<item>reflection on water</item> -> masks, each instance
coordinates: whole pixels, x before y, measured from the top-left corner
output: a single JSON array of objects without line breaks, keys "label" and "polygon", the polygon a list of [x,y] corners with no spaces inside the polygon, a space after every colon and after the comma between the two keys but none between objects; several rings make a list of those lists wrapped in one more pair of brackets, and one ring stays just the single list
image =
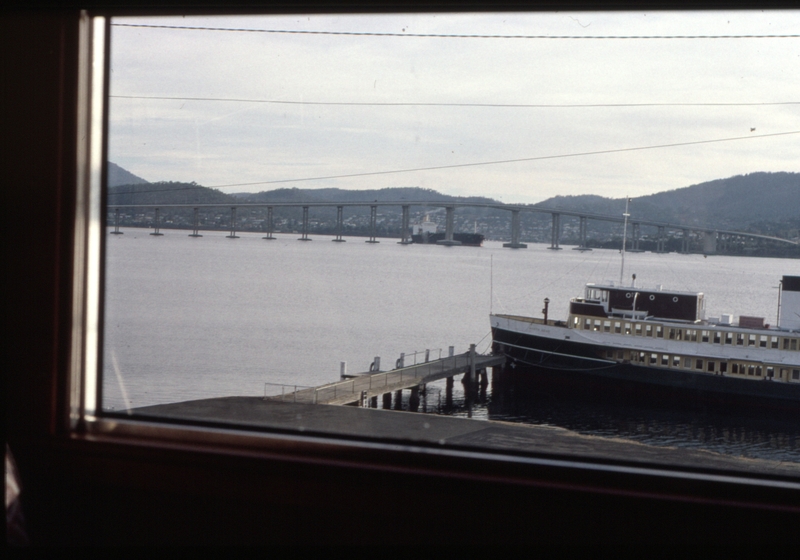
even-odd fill
[{"label": "reflection on water", "polygon": [[651,445],[696,448],[737,456],[783,461],[800,462],[800,425],[787,415],[774,417],[763,410],[726,409],[715,405],[691,403],[680,406],[671,401],[613,398],[614,394],[593,392],[576,392],[563,387],[544,386],[523,371],[510,372],[493,376],[490,398],[486,402],[489,419],[532,424],[559,426],[587,435],[624,438]]}]

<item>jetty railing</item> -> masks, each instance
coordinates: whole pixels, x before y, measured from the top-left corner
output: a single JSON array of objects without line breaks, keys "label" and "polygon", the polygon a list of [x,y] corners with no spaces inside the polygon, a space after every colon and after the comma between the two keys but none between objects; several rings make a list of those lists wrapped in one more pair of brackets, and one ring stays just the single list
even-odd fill
[{"label": "jetty railing", "polygon": [[[267,391],[267,387],[269,386],[281,388],[281,395],[271,395],[270,398],[276,399],[280,396],[280,400],[287,400],[291,402],[309,402],[306,400],[297,401],[298,390],[311,389],[313,387],[293,384],[283,384],[264,382],[264,399],[268,398]],[[287,388],[292,390],[287,392]]]},{"label": "jetty railing", "polygon": [[[370,371],[350,376],[346,379],[316,387],[299,388],[288,394],[287,389],[295,386],[280,384],[265,384],[265,399],[312,404],[346,404],[392,392],[404,390],[470,371],[494,366],[502,362],[501,358],[488,354],[480,354],[474,351],[474,346],[470,352],[450,356],[397,368],[387,371]],[[281,393],[277,395],[267,396],[267,385],[281,387]]]},{"label": "jetty railing", "polygon": [[[436,360],[443,358],[442,357],[443,348],[437,348],[433,349],[427,349],[423,351],[415,351],[411,353],[401,353],[401,358],[397,361],[403,360],[405,366],[405,360],[413,358],[413,364],[408,365],[417,365],[417,361],[418,357],[425,356],[424,361],[420,361],[420,363],[428,363],[431,359]],[[438,353],[438,357],[433,358],[433,356]]]}]

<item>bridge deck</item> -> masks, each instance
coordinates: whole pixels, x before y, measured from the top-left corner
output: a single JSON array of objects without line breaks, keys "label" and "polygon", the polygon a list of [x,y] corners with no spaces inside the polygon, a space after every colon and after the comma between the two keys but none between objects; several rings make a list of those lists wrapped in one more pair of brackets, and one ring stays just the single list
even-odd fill
[{"label": "bridge deck", "polygon": [[[389,371],[360,374],[346,380],[284,394],[267,397],[267,399],[307,403],[343,405],[356,402],[362,398],[362,393],[366,393],[367,398],[373,397],[399,390],[407,389],[457,375],[467,373],[470,369],[470,353],[465,353]],[[475,354],[475,370],[501,365],[505,360],[504,356],[483,355]]]}]

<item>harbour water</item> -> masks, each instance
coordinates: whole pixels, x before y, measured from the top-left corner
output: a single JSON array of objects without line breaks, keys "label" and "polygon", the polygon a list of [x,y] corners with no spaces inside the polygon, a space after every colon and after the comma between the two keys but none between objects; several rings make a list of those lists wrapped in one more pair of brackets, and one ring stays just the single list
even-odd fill
[{"label": "harbour water", "polygon": [[[413,362],[413,353],[429,349],[432,357],[446,354],[449,346],[462,353],[474,342],[481,353],[490,351],[489,312],[540,316],[544,297],[550,298],[550,318],[566,318],[569,298],[581,293],[585,282],[619,281],[621,256],[617,250],[554,251],[535,243],[522,250],[503,249],[501,242],[486,242],[482,248],[398,244],[395,238],[368,245],[363,238],[347,238],[347,243],[331,243],[331,237],[317,236],[310,242],[298,242],[298,234],[279,234],[271,242],[254,233],[241,233],[239,239],[226,239],[226,232],[203,232],[203,238],[191,238],[183,230],[164,230],[165,236],[150,236],[150,230],[130,228],[107,238],[104,349],[103,408],[111,410],[212,397],[280,394],[282,386],[312,386],[338,380],[341,361],[351,373],[366,371],[376,355],[381,357],[382,369],[390,369],[402,352]],[[632,439],[654,445],[692,447],[743,456],[800,462],[800,423],[721,411],[675,410],[629,403],[607,405],[539,393],[521,379],[510,388],[492,383],[483,398],[471,408],[473,418],[562,426],[585,434]],[[795,260],[628,252],[625,258],[625,279],[635,272],[638,285],[705,292],[708,317],[727,313],[762,316],[774,324],[777,311],[778,281],[782,275],[798,273]],[[445,404],[443,381],[430,387],[424,406],[429,413],[468,415],[458,382],[451,407]]]}]

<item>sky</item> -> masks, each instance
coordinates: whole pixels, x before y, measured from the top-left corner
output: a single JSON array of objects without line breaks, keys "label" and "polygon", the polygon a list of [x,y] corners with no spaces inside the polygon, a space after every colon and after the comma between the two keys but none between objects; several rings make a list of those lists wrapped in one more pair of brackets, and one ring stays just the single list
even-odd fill
[{"label": "sky", "polygon": [[800,10],[792,11],[499,14],[434,14],[112,18],[109,130],[109,160],[149,181],[191,181],[229,193],[291,188],[373,189],[416,186],[458,196],[488,196],[506,203],[535,203],[557,195],[642,196],[736,175],[765,171],[800,171]]}]

